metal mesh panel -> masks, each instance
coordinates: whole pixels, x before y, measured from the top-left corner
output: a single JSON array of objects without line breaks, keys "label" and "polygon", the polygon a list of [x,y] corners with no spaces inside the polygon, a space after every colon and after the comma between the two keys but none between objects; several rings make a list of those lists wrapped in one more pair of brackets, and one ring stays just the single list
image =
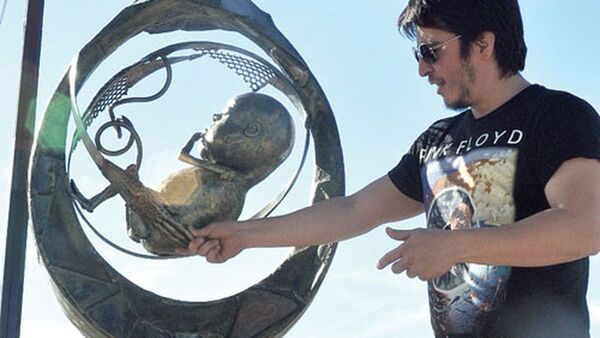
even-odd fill
[{"label": "metal mesh panel", "polygon": [[[127,94],[129,89],[136,84],[139,80],[155,70],[156,65],[146,64],[137,64],[122,70],[100,89],[86,110],[82,117],[83,122],[86,129],[90,126],[95,118],[108,107],[113,105]],[[200,49],[198,54],[194,54],[193,58],[197,58],[207,54],[213,59],[223,64],[242,78],[244,82],[248,84],[252,91],[255,92],[261,89],[271,82],[276,75],[271,69],[264,65],[251,59],[216,49]],[[75,132],[70,152],[74,151],[80,139],[79,133]]]},{"label": "metal mesh panel", "polygon": [[[123,70],[109,81],[96,95],[86,110],[82,117],[83,122],[86,129],[90,126],[95,118],[103,111],[127,94],[129,88],[127,76],[127,71],[131,68],[128,68]],[[76,130],[71,146],[71,152],[74,151],[81,137],[80,133]]]},{"label": "metal mesh panel", "polygon": [[[106,107],[111,105],[125,95],[126,95],[129,88],[128,83],[126,75],[125,77],[119,79],[114,83],[104,92],[102,96],[99,100],[93,107],[93,108],[89,114],[89,116],[85,116],[84,123],[89,119],[93,119],[97,117],[99,113],[103,111]],[[86,127],[90,125],[86,123]]]},{"label": "metal mesh panel", "polygon": [[236,74],[242,77],[244,81],[248,84],[253,91],[257,91],[267,85],[275,75],[269,68],[253,60],[218,50],[209,50],[208,54],[214,59],[218,60],[221,63],[226,65],[229,69],[234,70]]}]

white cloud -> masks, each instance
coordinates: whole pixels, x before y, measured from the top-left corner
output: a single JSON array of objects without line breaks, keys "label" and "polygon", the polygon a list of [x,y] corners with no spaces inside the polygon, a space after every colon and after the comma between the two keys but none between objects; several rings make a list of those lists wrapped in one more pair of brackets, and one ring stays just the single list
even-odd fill
[{"label": "white cloud", "polygon": [[35,325],[22,325],[21,332],[21,338],[34,338],[48,336],[52,337],[71,338],[80,338],[83,336],[74,325],[64,325],[64,323],[60,323],[55,321],[50,321],[36,320]]},{"label": "white cloud", "polygon": [[[293,338],[305,337],[305,331],[316,332],[315,327],[319,327],[319,336],[331,338],[378,338],[401,337],[429,337],[432,331],[429,322],[429,313],[427,303],[421,303],[415,304],[399,299],[389,299],[389,293],[387,301],[382,301],[381,297],[377,303],[373,302],[368,304],[362,296],[358,294],[354,296],[361,299],[353,304],[346,304],[341,300],[335,303],[335,308],[328,302],[328,309],[309,308],[307,313],[298,324],[286,337]],[[319,306],[318,298],[315,306]]]},{"label": "white cloud", "polygon": [[327,278],[342,284],[358,283],[371,284],[380,284],[375,287],[381,287],[390,290],[401,290],[405,293],[408,289],[412,292],[424,292],[424,284],[422,281],[415,279],[410,279],[403,274],[399,275],[394,274],[387,270],[379,271],[374,267],[370,269],[367,268],[360,270],[347,271],[339,272],[335,270],[330,273]]},{"label": "white cloud", "polygon": [[592,300],[588,301],[588,306],[590,314],[590,321],[593,327],[595,325],[600,325],[600,299],[596,299],[598,300]]},{"label": "white cloud", "polygon": [[424,332],[430,332],[429,321],[429,312],[427,304],[424,304],[415,309],[409,309],[405,308],[388,311],[386,317],[378,317],[378,320],[372,321],[355,332],[354,336],[368,338],[383,337],[406,336],[417,337],[419,332],[425,336],[429,336]]}]

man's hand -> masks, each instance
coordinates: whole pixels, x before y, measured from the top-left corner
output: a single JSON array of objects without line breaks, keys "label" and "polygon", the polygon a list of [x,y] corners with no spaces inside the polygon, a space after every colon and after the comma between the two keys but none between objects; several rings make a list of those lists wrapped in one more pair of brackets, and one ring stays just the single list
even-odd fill
[{"label": "man's hand", "polygon": [[460,231],[454,231],[430,229],[396,230],[387,227],[386,231],[389,237],[404,242],[397,247],[385,254],[379,261],[377,266],[380,270],[392,263],[391,269],[394,273],[399,274],[406,271],[407,276],[411,278],[417,277],[422,280],[430,280],[443,274],[449,271],[452,266],[458,263],[457,248],[453,241],[453,235]]},{"label": "man's hand", "polygon": [[240,235],[239,223],[235,222],[229,221],[227,222],[221,222],[213,223],[201,229],[190,228],[190,230],[195,237],[190,242],[187,248],[181,248],[176,250],[177,253],[184,255],[199,255],[205,257],[208,262],[213,263],[222,263],[235,256],[247,247]]}]

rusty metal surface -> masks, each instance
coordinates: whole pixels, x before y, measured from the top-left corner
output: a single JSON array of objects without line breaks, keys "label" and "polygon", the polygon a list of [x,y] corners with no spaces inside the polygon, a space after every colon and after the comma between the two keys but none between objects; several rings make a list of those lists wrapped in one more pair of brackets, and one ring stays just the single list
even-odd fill
[{"label": "rusty metal surface", "polygon": [[[72,204],[66,172],[67,125],[71,110],[68,73],[60,83],[46,111],[33,158],[31,182],[31,210],[35,236],[41,260],[47,268],[61,304],[71,321],[88,337],[279,337],[289,330],[313,299],[331,262],[336,244],[297,249],[275,272],[247,290],[227,298],[210,302],[185,302],[162,297],[142,289],[119,274],[94,250],[82,230]],[[269,15],[247,0],[150,0],[136,2],[122,11],[93,39],[80,51],[75,90],[79,90],[89,76],[104,59],[132,37],[143,32],[158,34],[179,30],[225,30],[239,32],[254,42],[270,56],[292,83],[298,94],[295,103],[306,115],[314,144],[315,158],[312,203],[344,194],[343,160],[333,113],[318,83],[298,53],[274,25]]]}]

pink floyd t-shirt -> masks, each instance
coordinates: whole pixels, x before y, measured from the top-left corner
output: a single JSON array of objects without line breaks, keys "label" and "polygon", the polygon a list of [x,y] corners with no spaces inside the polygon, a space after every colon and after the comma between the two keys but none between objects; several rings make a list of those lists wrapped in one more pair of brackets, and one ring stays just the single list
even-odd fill
[{"label": "pink floyd t-shirt", "polygon": [[[583,100],[565,92],[550,90],[538,85],[531,85],[494,111],[479,119],[475,118],[470,110],[434,123],[416,140],[408,152],[388,175],[397,188],[409,197],[424,203],[428,228],[451,230],[468,228],[499,227],[520,220],[550,207],[543,188],[563,162],[578,157],[600,159],[600,118],[595,110]],[[428,290],[432,325],[437,337],[589,337],[589,317],[586,300],[589,266],[588,257],[564,264],[535,268],[523,268],[462,263],[453,267],[445,274],[428,282]]]}]

